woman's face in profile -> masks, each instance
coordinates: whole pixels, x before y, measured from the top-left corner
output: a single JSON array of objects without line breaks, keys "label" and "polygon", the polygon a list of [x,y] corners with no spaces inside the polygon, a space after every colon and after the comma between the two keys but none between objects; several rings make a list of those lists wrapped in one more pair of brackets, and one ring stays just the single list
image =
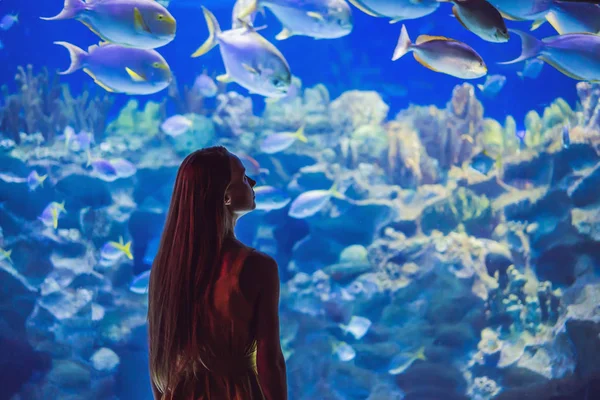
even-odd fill
[{"label": "woman's face in profile", "polygon": [[245,167],[243,165],[240,159],[235,155],[230,153],[231,176],[231,180],[225,196],[225,202],[229,209],[234,213],[244,213],[255,209],[256,206],[255,201],[253,188],[256,184],[256,181],[246,175]]}]

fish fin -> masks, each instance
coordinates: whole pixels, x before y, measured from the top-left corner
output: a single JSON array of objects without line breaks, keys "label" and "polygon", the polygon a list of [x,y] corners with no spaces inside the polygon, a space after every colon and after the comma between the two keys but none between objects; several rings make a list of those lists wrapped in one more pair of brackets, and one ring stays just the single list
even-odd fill
[{"label": "fish fin", "polygon": [[412,43],[409,36],[405,25],[403,25],[401,31],[397,45],[395,49],[392,57],[392,61],[397,60],[403,56],[411,50]]},{"label": "fish fin", "polygon": [[84,61],[88,54],[88,53],[76,46],[67,42],[61,41],[57,41],[53,43],[59,45],[60,45],[66,48],[69,52],[71,62],[69,68],[63,72],[59,72],[60,75],[70,74],[82,68],[84,64]]},{"label": "fish fin", "polygon": [[245,63],[242,63],[243,68],[247,70],[249,72],[254,75],[260,75],[260,73],[258,70],[251,66]]},{"label": "fish fin", "polygon": [[220,27],[216,18],[208,9],[202,6],[203,13],[208,26],[209,34],[209,38],[193,53],[191,57],[195,58],[205,54],[213,48],[218,44],[217,37],[221,32]]},{"label": "fish fin", "polygon": [[362,0],[348,0],[349,2],[357,8],[364,13],[373,17],[382,17],[384,16],[380,14],[371,9],[365,5],[363,4]]},{"label": "fish fin", "polygon": [[435,72],[439,72],[439,70],[438,70],[433,67],[420,57],[418,53],[414,52],[416,53],[413,53],[415,59],[422,65],[431,70]]},{"label": "fish fin", "polygon": [[425,347],[423,346],[420,348],[419,348],[415,354],[415,359],[426,360],[427,358],[425,354],[424,353]]},{"label": "fish fin", "polygon": [[127,73],[131,78],[133,81],[138,82],[146,82],[147,80],[148,79],[144,76],[139,74],[128,67],[125,67],[125,69]]},{"label": "fish fin", "polygon": [[86,3],[82,0],[65,0],[63,8],[59,14],[53,17],[40,17],[40,19],[45,20],[62,20],[76,18],[80,13],[86,9]]},{"label": "fish fin", "polygon": [[249,4],[236,16],[236,18],[241,19],[243,19],[257,12],[258,8],[258,0],[250,0]]},{"label": "fish fin", "polygon": [[321,14],[317,12],[310,11],[306,13],[308,16],[312,18],[320,21],[324,21],[325,20],[322,14]]},{"label": "fish fin", "polygon": [[131,252],[131,246],[132,242],[130,240],[127,244],[123,245],[121,245],[121,249],[130,260],[133,260],[133,256]]},{"label": "fish fin", "polygon": [[457,42],[455,39],[447,38],[449,37],[439,36],[435,36],[423,34],[418,37],[415,43],[417,45],[431,41],[438,40],[444,41]]},{"label": "fish fin", "polygon": [[[112,93],[116,93],[116,90],[113,89],[108,86],[97,79],[93,81],[99,86],[105,90]],[[88,165],[89,167],[89,164]]]},{"label": "fish fin", "polygon": [[541,18],[534,21],[531,26],[530,31],[532,31],[536,30],[546,22],[546,18]]},{"label": "fish fin", "polygon": [[515,21],[525,21],[525,19],[508,14],[502,11],[498,10],[503,18],[508,20]]},{"label": "fish fin", "polygon": [[84,68],[83,71],[87,74],[95,81],[97,80],[97,79],[93,73],[92,71],[87,68]]},{"label": "fish fin", "polygon": [[295,133],[296,136],[298,140],[304,143],[307,143],[308,141],[307,137],[305,136],[304,131],[305,126],[303,124]]},{"label": "fish fin", "polygon": [[395,18],[389,21],[389,24],[396,24],[396,23],[401,21],[405,19],[404,17],[398,17],[396,18]]},{"label": "fish fin", "polygon": [[53,226],[54,229],[57,229],[58,223],[58,211],[54,206],[51,210],[51,214],[52,218]]},{"label": "fish fin", "polygon": [[458,13],[458,8],[455,4],[452,9],[453,15],[458,21],[465,29],[470,30],[465,24]]},{"label": "fish fin", "polygon": [[[88,21],[80,20],[80,22],[86,26],[89,30],[105,41],[108,41],[104,36],[97,31],[97,29],[92,26]],[[89,46],[92,47],[94,46]]]},{"label": "fish fin", "polygon": [[555,62],[543,56],[539,57],[539,58],[550,65],[556,69],[560,72],[569,77],[576,80],[580,80],[585,81],[586,79],[571,72],[566,70],[566,69]]},{"label": "fish fin", "polygon": [[477,87],[480,91],[484,91],[484,85],[482,84],[478,84]]},{"label": "fish fin", "polygon": [[142,32],[151,33],[150,29],[144,20],[142,15],[137,7],[135,7],[134,10],[134,26],[137,32]]},{"label": "fish fin", "polygon": [[281,32],[275,36],[276,40],[284,40],[294,35],[288,28],[283,28]]},{"label": "fish fin", "polygon": [[43,187],[43,184],[46,179],[47,179],[48,175],[49,174],[45,174],[43,175],[38,177],[38,179],[37,179],[41,187]]},{"label": "fish fin", "polygon": [[517,58],[513,60],[504,62],[497,63],[503,65],[510,64],[519,62],[536,57],[537,57],[542,50],[544,45],[542,41],[531,35],[522,31],[514,29],[509,29],[509,32],[514,33],[520,36],[522,42],[522,46],[521,55]]},{"label": "fish fin", "polygon": [[233,82],[233,80],[229,74],[227,72],[226,74],[218,75],[216,78],[217,81],[224,83],[228,83]]},{"label": "fish fin", "polygon": [[553,12],[549,12],[546,16],[546,19],[550,24],[557,32],[560,35],[564,34],[565,30],[564,30],[560,20],[557,15],[557,14]]}]

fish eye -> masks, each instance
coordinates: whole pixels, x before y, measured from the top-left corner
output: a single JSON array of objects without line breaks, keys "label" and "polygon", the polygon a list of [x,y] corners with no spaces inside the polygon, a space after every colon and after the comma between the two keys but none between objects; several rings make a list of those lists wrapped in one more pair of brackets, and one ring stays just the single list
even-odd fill
[{"label": "fish eye", "polygon": [[157,14],[156,18],[159,20],[163,20],[165,18],[164,14]]}]

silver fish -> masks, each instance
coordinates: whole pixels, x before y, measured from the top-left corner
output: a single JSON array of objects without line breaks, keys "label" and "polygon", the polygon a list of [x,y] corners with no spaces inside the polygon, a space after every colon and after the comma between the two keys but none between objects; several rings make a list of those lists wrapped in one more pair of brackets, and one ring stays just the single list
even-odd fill
[{"label": "silver fish", "polygon": [[268,154],[272,154],[280,152],[288,148],[297,140],[305,143],[308,141],[304,133],[304,125],[295,132],[283,133],[276,133],[268,135],[260,145],[260,150]]},{"label": "silver fish", "polygon": [[301,219],[309,217],[320,211],[330,200],[333,196],[340,199],[347,199],[344,195],[337,190],[337,186],[335,183],[329,190],[313,190],[302,193],[293,201],[287,214],[292,218]]},{"label": "silver fish", "polygon": [[131,292],[138,294],[145,294],[148,289],[149,281],[151,270],[147,270],[134,278],[129,288]]},{"label": "silver fish", "polygon": [[509,34],[503,18],[499,11],[491,4],[487,1],[483,0],[439,0],[442,1],[447,1],[455,3],[452,10],[455,17],[464,27],[484,40],[497,43],[506,42],[509,38]]},{"label": "silver fish", "polygon": [[254,188],[256,207],[257,210],[271,211],[272,210],[280,209],[286,206],[291,200],[287,194],[281,190],[271,186],[258,186]]},{"label": "silver fish", "polygon": [[244,18],[256,12],[259,7],[269,8],[285,28],[276,36],[276,40],[283,40],[295,35],[301,35],[321,39],[330,39],[339,38],[347,35],[351,32],[353,27],[352,12],[345,0],[249,0],[247,7],[240,12],[239,17]]},{"label": "silver fish", "polygon": [[350,3],[363,12],[374,17],[391,18],[390,24],[403,20],[410,19],[415,19],[423,17],[432,13],[440,6],[438,0],[421,0],[417,1],[413,0],[348,0]]},{"label": "silver fish", "polygon": [[170,136],[175,137],[179,136],[188,132],[193,125],[193,121],[186,117],[182,115],[176,115],[171,117],[170,117],[161,124],[161,128],[163,132]]},{"label": "silver fish", "polygon": [[490,96],[494,96],[500,92],[504,86],[506,82],[506,77],[502,75],[488,75],[485,82],[482,84],[478,84],[477,87],[486,95]]},{"label": "silver fish", "polygon": [[235,82],[253,93],[269,97],[280,98],[286,96],[291,84],[291,74],[289,66],[285,58],[277,48],[258,33],[251,26],[247,25],[242,28],[222,31],[214,15],[207,9],[203,7],[203,11],[209,30],[209,37],[191,57],[198,57],[206,53],[214,47],[219,44],[222,58],[225,65],[226,73],[216,78],[221,82]]},{"label": "silver fish", "polygon": [[592,33],[596,34],[600,33],[600,7],[596,4],[574,3],[554,2],[551,8],[551,11],[546,14],[544,19],[541,19],[533,23],[532,30],[537,29],[546,19],[559,34],[580,33]]},{"label": "silver fish", "polygon": [[[237,0],[234,5],[232,12],[232,29],[236,29],[241,28],[246,25],[254,25],[255,18],[256,16],[256,12],[251,10],[251,6],[256,0]],[[243,13],[248,15],[244,17]]]},{"label": "silver fish", "polygon": [[544,64],[543,60],[535,59],[528,59],[525,63],[523,71],[518,71],[517,74],[519,77],[524,78],[536,79],[540,74]]},{"label": "silver fish", "polygon": [[488,0],[491,4],[497,8],[506,19],[517,21],[528,20],[535,20],[544,16],[550,9],[554,1],[555,0]]},{"label": "silver fish", "polygon": [[520,36],[522,43],[522,51],[520,56],[514,60],[498,63],[501,64],[511,64],[534,58],[537,58],[549,64],[564,74],[574,79],[595,82],[600,81],[600,36],[588,33],[576,33],[550,37],[540,40],[530,34],[517,30],[509,30]]},{"label": "silver fish", "polygon": [[40,17],[44,20],[59,20],[74,19],[78,20],[105,41],[119,44],[123,46],[145,49],[152,49],[166,45],[174,39],[176,32],[176,21],[166,8],[155,0],[93,0],[85,2],[81,0],[65,0],[64,7],[60,13],[53,17]]},{"label": "silver fish", "polygon": [[42,186],[43,188],[43,183],[48,176],[47,174],[42,175],[40,176],[36,170],[34,170],[28,175],[27,180],[27,184],[30,192],[31,191],[35,191],[38,187]]},{"label": "silver fish", "polygon": [[67,42],[54,42],[64,47],[70,52],[71,65],[66,71],[60,72],[61,75],[70,74],[81,69],[93,78],[96,84],[111,92],[143,95],[156,93],[166,88],[172,80],[170,67],[162,56],[154,50],[129,48],[114,44],[91,45],[87,52]]},{"label": "silver fish", "polygon": [[443,73],[463,79],[474,79],[486,75],[487,69],[485,63],[479,54],[465,43],[444,37],[438,36],[420,35],[414,44],[411,41],[405,26],[403,25],[400,37],[392,58],[394,61],[400,58],[408,52],[412,52],[416,60],[424,66],[434,71]]}]

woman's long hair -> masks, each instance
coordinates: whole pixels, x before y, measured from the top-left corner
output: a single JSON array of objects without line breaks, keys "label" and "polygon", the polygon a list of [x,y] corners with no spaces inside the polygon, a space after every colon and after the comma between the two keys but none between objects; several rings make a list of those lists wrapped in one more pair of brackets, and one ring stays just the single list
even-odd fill
[{"label": "woman's long hair", "polygon": [[150,374],[153,383],[164,394],[176,384],[178,366],[200,356],[199,337],[202,331],[203,318],[197,314],[197,305],[202,304],[201,297],[205,296],[218,271],[217,264],[220,260],[222,245],[226,234],[227,220],[224,198],[231,176],[229,152],[221,145],[196,151],[186,157],[178,170],[170,206],[157,254],[153,262],[149,285],[148,325]]}]

